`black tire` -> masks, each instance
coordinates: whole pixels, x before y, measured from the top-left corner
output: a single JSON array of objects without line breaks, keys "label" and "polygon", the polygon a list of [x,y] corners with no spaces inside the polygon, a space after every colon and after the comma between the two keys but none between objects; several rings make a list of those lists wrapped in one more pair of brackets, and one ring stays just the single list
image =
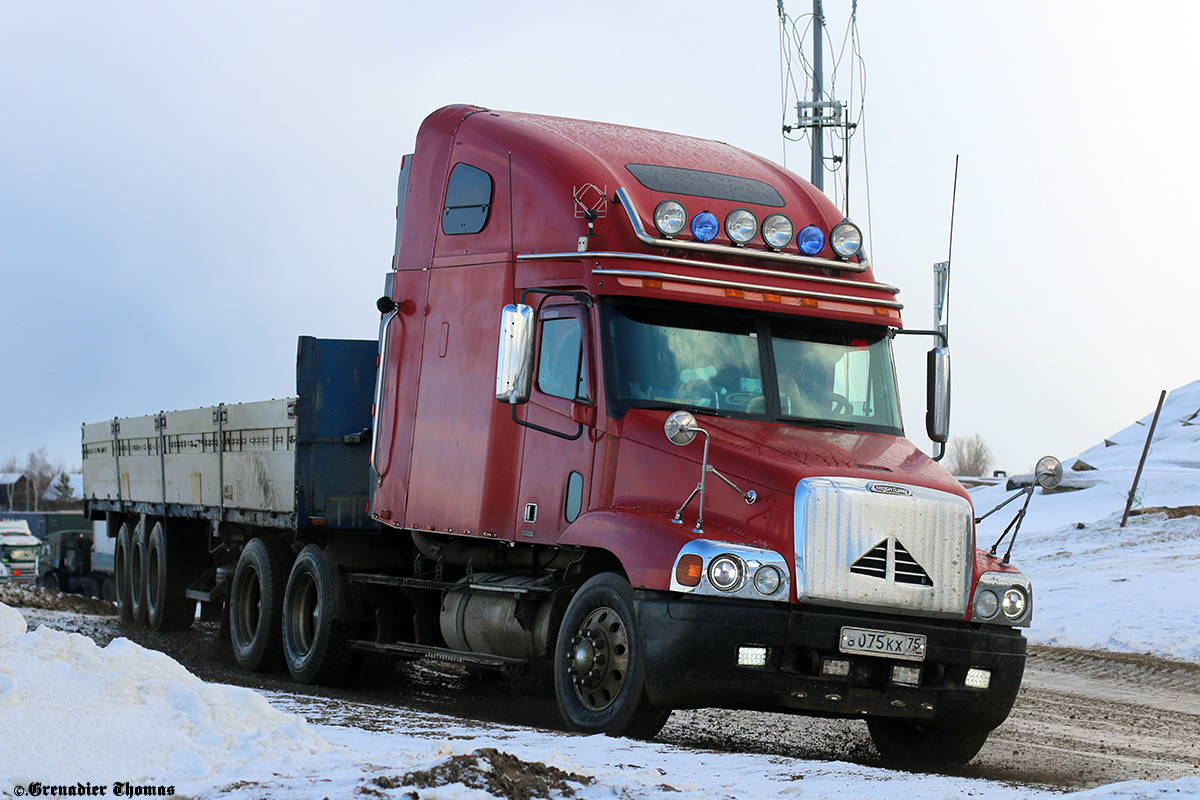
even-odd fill
[{"label": "black tire", "polygon": [[241,668],[255,673],[278,668],[281,656],[280,634],[283,596],[292,554],[290,547],[279,539],[265,538],[254,538],[242,551],[235,569],[230,592],[228,617],[231,643],[235,659]]},{"label": "black tire", "polygon": [[129,579],[132,619],[135,624],[146,625],[148,607],[146,598],[148,585],[146,568],[147,554],[147,545],[144,535],[145,519],[142,525],[132,530],[132,542],[130,550],[129,567]]},{"label": "black tire", "polygon": [[50,570],[43,575],[41,579],[41,584],[44,589],[61,592],[61,582],[58,573],[54,570]]},{"label": "black tire", "polygon": [[672,713],[652,706],[645,694],[645,672],[630,583],[617,575],[606,573],[590,578],[574,596],[567,607],[557,638],[554,661],[554,687],[560,711],[570,730],[593,734],[597,733],[641,739],[653,739]]},{"label": "black tire", "polygon": [[143,566],[146,577],[147,620],[150,627],[157,631],[173,631],[188,629],[194,620],[197,602],[186,597],[186,590],[196,575],[196,554],[188,549],[184,531],[175,529],[169,541],[164,523],[160,520],[153,527],[146,545],[147,559]]},{"label": "black tire", "polygon": [[83,580],[81,590],[82,594],[88,597],[96,598],[100,596],[101,582],[100,577],[94,576],[89,576]]},{"label": "black tire", "polygon": [[303,684],[337,685],[347,681],[355,665],[355,654],[349,647],[351,629],[348,623],[338,618],[337,575],[335,566],[328,561],[319,545],[311,544],[301,550],[292,567],[284,597],[283,650],[286,667],[296,681]]},{"label": "black tire", "polygon": [[962,730],[887,718],[872,717],[867,720],[869,732],[876,747],[886,765],[910,769],[959,766],[965,765],[978,753],[986,741],[990,731]]},{"label": "black tire", "polygon": [[125,522],[120,526],[114,550],[114,565],[116,584],[116,599],[119,618],[125,623],[133,622],[132,555],[136,546],[135,529],[133,523]]},{"label": "black tire", "polygon": [[117,582],[113,576],[106,575],[101,583],[99,597],[106,602],[116,603],[118,599],[118,586]]}]

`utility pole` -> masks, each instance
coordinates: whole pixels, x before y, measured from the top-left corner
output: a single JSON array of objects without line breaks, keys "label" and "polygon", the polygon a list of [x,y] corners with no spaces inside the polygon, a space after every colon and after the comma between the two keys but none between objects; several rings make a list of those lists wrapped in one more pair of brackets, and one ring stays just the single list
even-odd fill
[{"label": "utility pole", "polygon": [[[823,10],[821,0],[813,0],[813,83],[812,100],[814,110],[822,108],[823,53],[822,48],[822,36],[824,25]],[[810,181],[817,189],[823,192],[823,129],[819,126],[812,129]]]}]

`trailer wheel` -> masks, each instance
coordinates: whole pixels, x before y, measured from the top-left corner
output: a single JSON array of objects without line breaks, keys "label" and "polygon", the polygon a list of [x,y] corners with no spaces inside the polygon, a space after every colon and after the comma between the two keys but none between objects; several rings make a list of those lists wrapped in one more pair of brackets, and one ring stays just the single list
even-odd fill
[{"label": "trailer wheel", "polygon": [[289,576],[284,599],[283,642],[284,660],[289,671],[295,680],[303,684],[336,685],[346,680],[353,666],[353,653],[349,650],[350,629],[348,624],[336,618],[336,602],[337,576],[335,566],[329,562],[318,544],[309,544],[298,554]]},{"label": "trailer wheel", "polygon": [[143,531],[133,527],[131,531],[131,545],[129,553],[129,579],[132,616],[132,621],[139,625],[145,625],[147,621],[148,606],[147,601],[147,578],[146,565],[148,553],[148,548],[143,533],[145,520],[142,524]]},{"label": "trailer wheel", "polygon": [[158,521],[154,525],[147,543],[147,557],[143,566],[146,577],[146,600],[148,624],[156,631],[184,630],[190,627],[195,618],[196,602],[186,596],[187,587],[196,572],[194,555],[176,541],[168,542],[163,521]]},{"label": "trailer wheel", "polygon": [[231,643],[235,659],[241,668],[255,672],[267,671],[278,667],[280,656],[280,625],[283,595],[291,558],[291,551],[287,544],[275,538],[254,538],[243,549],[235,569],[230,592],[228,617]]},{"label": "trailer wheel", "polygon": [[979,752],[991,731],[964,730],[871,716],[867,721],[869,733],[885,764],[904,768],[958,766],[965,765]]},{"label": "trailer wheel", "polygon": [[135,547],[135,537],[132,523],[124,522],[120,526],[116,540],[114,551],[114,563],[116,599],[119,618],[125,623],[133,622],[132,584],[132,554]]},{"label": "trailer wheel", "polygon": [[557,637],[554,662],[554,685],[559,707],[567,726],[575,731],[650,739],[663,727],[671,712],[653,707],[646,696],[639,633],[636,627],[632,590],[628,582],[617,575],[606,573],[589,579],[570,601]]}]

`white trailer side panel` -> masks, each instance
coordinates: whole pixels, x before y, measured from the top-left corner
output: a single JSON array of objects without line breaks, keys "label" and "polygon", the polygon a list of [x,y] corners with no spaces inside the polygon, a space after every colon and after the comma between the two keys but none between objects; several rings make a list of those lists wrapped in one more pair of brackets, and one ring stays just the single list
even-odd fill
[{"label": "white trailer side panel", "polygon": [[140,503],[183,505],[234,510],[292,513],[295,507],[295,446],[296,442],[295,399],[282,399],[195,409],[117,420],[115,437],[112,420],[83,426],[85,495],[92,499],[115,499]]}]

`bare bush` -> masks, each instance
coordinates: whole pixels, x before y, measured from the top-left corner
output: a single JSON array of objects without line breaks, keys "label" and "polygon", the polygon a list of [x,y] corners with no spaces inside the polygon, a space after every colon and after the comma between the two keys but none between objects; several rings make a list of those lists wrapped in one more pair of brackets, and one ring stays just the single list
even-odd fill
[{"label": "bare bush", "polygon": [[946,465],[948,470],[955,476],[982,476],[988,474],[994,461],[994,457],[990,449],[979,433],[967,439],[955,438],[950,441]]}]

